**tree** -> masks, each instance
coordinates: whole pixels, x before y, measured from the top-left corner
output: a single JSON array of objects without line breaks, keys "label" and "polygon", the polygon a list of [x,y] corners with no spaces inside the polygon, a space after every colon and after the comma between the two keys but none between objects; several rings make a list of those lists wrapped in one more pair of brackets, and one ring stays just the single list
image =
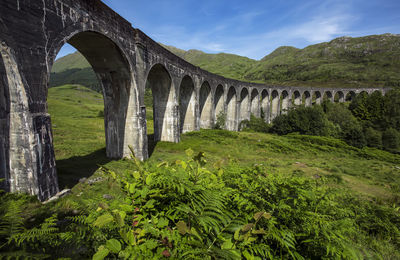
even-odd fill
[{"label": "tree", "polygon": [[384,149],[388,151],[393,153],[397,153],[399,152],[400,144],[400,139],[399,132],[395,129],[393,128],[389,128],[383,132],[382,137],[382,142]]}]

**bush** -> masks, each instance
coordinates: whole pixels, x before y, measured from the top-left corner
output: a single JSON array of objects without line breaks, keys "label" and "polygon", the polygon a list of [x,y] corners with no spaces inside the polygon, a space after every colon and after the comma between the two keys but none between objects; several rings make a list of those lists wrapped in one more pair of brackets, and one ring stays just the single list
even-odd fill
[{"label": "bush", "polygon": [[382,144],[384,149],[390,152],[394,153],[398,153],[399,151],[400,145],[400,141],[399,132],[393,128],[389,128],[383,132],[382,137]]},{"label": "bush", "polygon": [[240,122],[239,129],[245,131],[251,131],[267,133],[268,132],[270,127],[269,124],[266,123],[263,118],[258,118],[251,114],[250,119],[251,120],[242,120],[244,121]]},{"label": "bush", "polygon": [[371,127],[367,127],[365,131],[365,138],[369,147],[374,147],[380,149],[382,148],[382,134],[381,132],[376,130]]},{"label": "bush", "polygon": [[333,135],[335,131],[333,125],[329,123],[325,114],[320,106],[306,107],[302,106],[295,109],[290,110],[287,114],[280,115],[273,120],[273,125],[271,128],[271,132],[276,133],[282,135],[287,134],[293,132],[297,132],[301,134],[312,135],[318,135],[322,136]]},{"label": "bush", "polygon": [[353,125],[346,125],[346,128],[341,130],[341,134],[342,138],[347,144],[360,148],[364,147],[367,143],[365,139],[365,138],[361,124],[356,121]]},{"label": "bush", "polygon": [[225,129],[227,115],[223,111],[219,111],[221,112],[217,115],[216,120],[214,127],[214,129]]}]

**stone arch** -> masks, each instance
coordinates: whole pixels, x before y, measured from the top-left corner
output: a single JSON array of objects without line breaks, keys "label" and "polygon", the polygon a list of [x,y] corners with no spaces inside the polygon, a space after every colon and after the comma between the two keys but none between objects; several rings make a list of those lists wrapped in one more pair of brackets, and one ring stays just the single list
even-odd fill
[{"label": "stone arch", "polygon": [[336,102],[343,103],[344,101],[344,95],[342,91],[337,91],[335,94],[334,98],[334,102]]},{"label": "stone arch", "polygon": [[255,88],[254,88],[251,93],[251,111],[250,109],[251,114],[252,114],[257,117],[260,117],[260,98],[258,90]]},{"label": "stone arch", "polygon": [[345,97],[345,101],[351,101],[355,98],[356,94],[354,91],[348,91],[350,92],[346,93]]},{"label": "stone arch", "polygon": [[270,99],[268,91],[265,88],[261,93],[261,108],[262,114],[264,118],[264,121],[268,123],[270,122]]},{"label": "stone arch", "polygon": [[196,97],[195,99],[194,83],[191,76],[185,75],[182,80],[179,89],[179,100],[180,122],[180,133],[184,133],[196,130],[195,129],[195,123],[196,119],[195,114],[195,103]]},{"label": "stone arch", "polygon": [[293,99],[293,104],[297,106],[300,106],[302,103],[302,98],[300,92],[297,90],[295,90],[293,94],[292,101]]},{"label": "stone arch", "polygon": [[290,98],[289,94],[287,90],[283,90],[281,94],[281,98],[280,96],[281,102],[281,113],[283,114],[287,113],[288,109],[289,111],[290,105]]},{"label": "stone arch", "polygon": [[309,91],[304,91],[303,96],[302,95],[303,102],[306,107],[312,106],[312,99],[311,95]]},{"label": "stone arch", "polygon": [[199,125],[200,123],[200,128],[211,128],[212,124],[212,103],[211,92],[211,88],[208,82],[206,80],[201,86],[200,90],[199,99],[199,104],[200,120]]},{"label": "stone arch", "polygon": [[250,119],[249,108],[249,92],[247,88],[242,88],[241,92],[240,93],[240,97],[239,116],[239,122]]},{"label": "stone arch", "polygon": [[[137,129],[139,123],[137,116],[139,109],[139,105],[137,91],[131,65],[127,56],[116,42],[104,34],[100,32],[90,30],[88,31],[75,32],[71,35],[57,44],[57,52],[66,41],[77,49],[87,60],[90,64],[97,77],[102,88],[104,103],[104,110],[106,149],[107,158],[120,158],[125,156],[129,156],[130,152],[128,145],[132,145],[136,156],[143,159],[147,157],[143,149],[139,144],[143,137],[139,135],[139,131],[132,131],[132,127]],[[51,60],[50,62],[51,66],[55,60]]]},{"label": "stone arch", "polygon": [[174,117],[175,98],[175,94],[172,85],[172,80],[170,75],[166,68],[161,64],[153,65],[148,74],[146,82],[146,87],[151,88],[153,97],[153,109],[154,131],[154,141],[168,141],[172,142],[176,141],[174,123],[173,117]]},{"label": "stone arch", "polygon": [[323,95],[323,99],[324,101],[326,100],[330,102],[333,102],[333,96],[331,91],[325,91]]},{"label": "stone arch", "polygon": [[271,114],[270,119],[271,121],[276,117],[279,115],[280,111],[280,96],[277,90],[273,90],[271,94]]},{"label": "stone arch", "polygon": [[322,99],[321,92],[319,91],[314,91],[312,98],[312,100],[316,105],[320,105],[322,101]]},{"label": "stone arch", "polygon": [[226,104],[227,105],[226,124],[226,129],[229,130],[233,131],[237,131],[237,123],[236,114],[237,110],[236,106],[237,100],[237,96],[235,88],[232,85],[228,90]]},{"label": "stone arch", "polygon": [[224,89],[222,85],[218,85],[215,91],[214,98],[214,122],[216,122],[217,117],[222,113],[224,113]]}]

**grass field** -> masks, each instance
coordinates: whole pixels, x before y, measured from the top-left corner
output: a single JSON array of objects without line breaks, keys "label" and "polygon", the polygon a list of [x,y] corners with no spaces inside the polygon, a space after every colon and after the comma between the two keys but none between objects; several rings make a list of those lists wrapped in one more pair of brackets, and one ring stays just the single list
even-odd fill
[{"label": "grass field", "polygon": [[[333,185],[354,191],[355,193],[370,199],[385,201],[389,203],[400,203],[400,167],[396,166],[400,163],[400,156],[370,148],[359,149],[346,145],[344,142],[331,138],[295,135],[281,136],[267,134],[244,132],[231,132],[216,130],[203,130],[182,135],[182,140],[179,144],[162,142],[157,143],[149,162],[155,162],[163,160],[174,161],[183,157],[186,149],[190,148],[197,152],[202,151],[206,153],[207,159],[210,163],[216,163],[225,164],[233,160],[242,165],[264,164],[271,173],[302,174],[315,178],[322,176],[327,176],[335,181]],[[54,141],[60,187],[71,187],[78,183],[79,178],[91,176],[101,164],[118,171],[125,171],[130,163],[125,160],[111,161],[105,157],[104,119],[98,115],[103,109],[102,95],[81,86],[68,85],[49,89],[49,111],[52,117]],[[148,129],[152,132],[152,121],[149,121]],[[147,113],[151,114],[153,110],[149,109]]]},{"label": "grass field", "polygon": [[[187,258],[192,259],[290,259],[400,259],[400,166],[400,156],[371,148],[354,148],[337,139],[294,134],[283,136],[250,132],[232,132],[221,130],[203,130],[182,135],[180,143],[157,142],[148,161],[143,163],[133,159],[109,160],[105,155],[104,121],[102,95],[76,84],[50,88],[48,96],[49,111],[53,125],[53,136],[60,189],[71,188],[70,194],[50,203],[42,204],[33,196],[9,194],[0,197],[0,256],[9,259],[31,257],[31,253],[47,254],[42,259],[52,259],[57,256],[67,259],[113,259],[125,256],[140,259],[164,259],[167,254],[173,259]],[[152,131],[151,109],[148,109],[148,128]],[[222,252],[230,257],[221,257]]]}]

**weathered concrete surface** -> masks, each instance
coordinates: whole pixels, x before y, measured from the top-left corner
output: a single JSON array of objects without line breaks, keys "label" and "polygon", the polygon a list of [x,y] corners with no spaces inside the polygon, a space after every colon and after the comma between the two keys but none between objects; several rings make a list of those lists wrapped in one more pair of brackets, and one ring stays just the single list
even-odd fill
[{"label": "weathered concrete surface", "polygon": [[130,154],[129,146],[132,146],[136,157],[143,159],[148,158],[147,141],[146,110],[144,103],[144,93],[146,86],[152,89],[154,105],[154,139],[179,143],[180,133],[214,126],[218,114],[226,114],[226,128],[237,132],[240,121],[249,118],[251,113],[259,117],[263,111],[264,119],[268,122],[292,106],[302,104],[309,106],[313,101],[318,104],[324,96],[333,102],[337,93],[339,103],[363,91],[370,93],[377,90],[384,93],[385,89],[370,88],[362,89],[332,89],[301,87],[282,87],[242,82],[218,76],[203,70],[185,61],[169,52],[98,0],[0,0],[0,178],[6,178],[2,188],[14,192],[24,192],[38,195],[39,199],[44,200],[58,193],[58,187],[52,136],[51,117],[47,110],[47,92],[50,71],[59,50],[67,42],[71,44],[83,54],[92,66],[102,86],[104,96],[106,151],[108,157],[121,158]]}]

